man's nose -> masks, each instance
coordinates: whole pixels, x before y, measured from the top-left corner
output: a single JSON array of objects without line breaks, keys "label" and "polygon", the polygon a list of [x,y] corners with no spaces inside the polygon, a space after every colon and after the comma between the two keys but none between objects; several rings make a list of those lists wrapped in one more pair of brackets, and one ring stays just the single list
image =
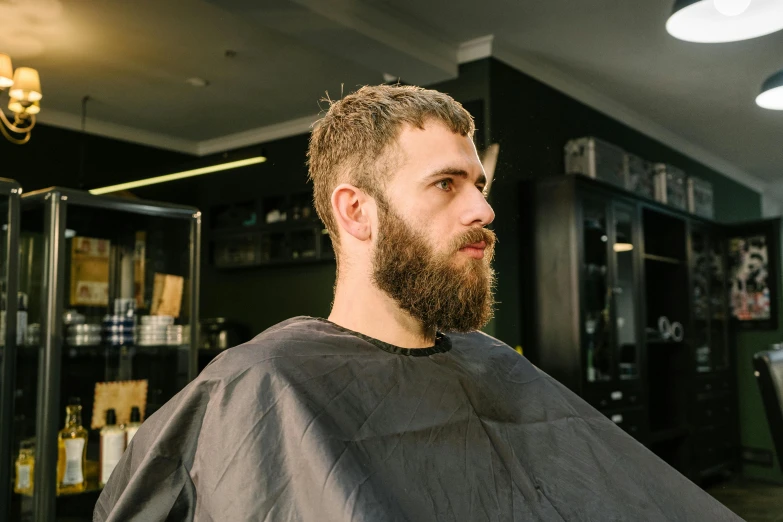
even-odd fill
[{"label": "man's nose", "polygon": [[477,225],[486,226],[493,222],[495,217],[494,211],[482,192],[477,189],[475,191],[471,191],[467,197],[466,207],[463,213],[462,224],[468,226]]}]

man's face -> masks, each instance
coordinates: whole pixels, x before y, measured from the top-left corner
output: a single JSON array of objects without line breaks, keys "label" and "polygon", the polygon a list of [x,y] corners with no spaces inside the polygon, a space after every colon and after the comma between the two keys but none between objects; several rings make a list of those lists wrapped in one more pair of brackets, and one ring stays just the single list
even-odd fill
[{"label": "man's face", "polygon": [[373,259],[373,276],[375,284],[393,298],[400,307],[422,322],[425,328],[436,328],[443,331],[469,331],[483,327],[492,315],[494,274],[490,266],[494,251],[495,234],[483,228],[494,220],[494,213],[483,195],[485,182],[483,169],[471,139],[453,133],[442,124],[429,121],[424,130],[407,127],[402,131],[397,148],[397,166],[388,183],[383,197],[378,198],[378,232]]}]

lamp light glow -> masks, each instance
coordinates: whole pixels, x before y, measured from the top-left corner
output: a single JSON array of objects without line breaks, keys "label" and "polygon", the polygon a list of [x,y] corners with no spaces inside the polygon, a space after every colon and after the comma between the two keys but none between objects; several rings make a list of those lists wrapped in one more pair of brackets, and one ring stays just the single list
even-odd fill
[{"label": "lamp light glow", "polygon": [[633,250],[634,246],[630,243],[614,243],[613,248],[614,252],[618,253],[623,252],[628,252]]},{"label": "lamp light glow", "polygon": [[25,102],[29,101],[34,102],[42,99],[41,89],[39,76],[37,70],[26,67],[18,67],[14,73],[13,84],[9,93],[10,97]]},{"label": "lamp light glow", "polygon": [[11,87],[13,84],[13,71],[11,59],[8,55],[4,54],[0,54],[0,89]]},{"label": "lamp light glow", "polygon": [[739,41],[763,36],[783,29],[783,2],[775,0],[675,0],[673,11],[666,24],[666,30],[673,36],[684,41],[704,43],[713,43]]},{"label": "lamp light glow", "polygon": [[783,70],[769,77],[763,84],[761,89],[761,93],[756,97],[756,104],[763,108],[773,110],[783,110]]},{"label": "lamp light glow", "polygon": [[25,106],[20,100],[13,98],[9,100],[8,108],[13,112],[19,114],[25,113],[27,114],[34,115],[40,113],[40,103],[37,101],[29,103]]},{"label": "lamp light glow", "polygon": [[130,182],[89,190],[90,193],[96,195],[104,194],[156,184],[222,171],[238,168],[265,162],[267,158],[264,155],[250,158],[186,171]]}]

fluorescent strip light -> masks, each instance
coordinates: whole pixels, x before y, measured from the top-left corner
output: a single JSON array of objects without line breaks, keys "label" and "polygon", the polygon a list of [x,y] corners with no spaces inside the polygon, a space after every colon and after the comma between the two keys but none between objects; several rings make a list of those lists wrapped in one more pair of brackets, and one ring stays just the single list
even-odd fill
[{"label": "fluorescent strip light", "polygon": [[221,171],[238,168],[265,162],[267,157],[259,156],[242,160],[205,167],[141,180],[93,189],[88,192],[94,195],[99,195],[109,193],[177,180],[185,178],[208,174]]}]

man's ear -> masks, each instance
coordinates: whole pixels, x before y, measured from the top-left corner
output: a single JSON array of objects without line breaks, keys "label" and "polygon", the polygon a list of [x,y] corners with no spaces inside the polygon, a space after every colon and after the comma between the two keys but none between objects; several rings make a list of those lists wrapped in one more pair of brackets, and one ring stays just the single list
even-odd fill
[{"label": "man's ear", "polygon": [[362,241],[370,240],[372,233],[372,225],[370,215],[370,208],[374,200],[363,191],[355,186],[343,183],[337,186],[332,193],[331,200],[332,210],[340,230]]}]

